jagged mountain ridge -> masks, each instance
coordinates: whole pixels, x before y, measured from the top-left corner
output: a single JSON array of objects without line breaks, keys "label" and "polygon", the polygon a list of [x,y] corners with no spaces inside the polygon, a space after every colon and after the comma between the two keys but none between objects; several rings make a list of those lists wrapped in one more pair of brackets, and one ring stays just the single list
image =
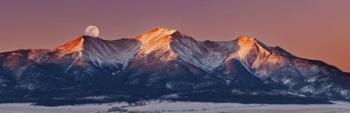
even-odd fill
[{"label": "jagged mountain ridge", "polygon": [[279,47],[271,47],[264,44],[260,41],[248,36],[240,36],[236,40],[228,41],[198,41],[178,31],[169,29],[160,28],[156,28],[133,39],[124,39],[109,41],[98,38],[86,36],[81,36],[74,40],[52,50],[21,50],[3,53],[0,54],[0,74],[1,94],[7,95],[18,92],[24,92],[24,95],[40,93],[50,94],[59,91],[66,93],[71,93],[83,96],[78,94],[94,95],[109,94],[118,94],[120,93],[140,97],[144,96],[157,98],[169,95],[178,95],[170,98],[187,98],[192,99],[188,95],[200,93],[200,95],[222,93],[226,96],[232,97],[239,96],[266,95],[336,99],[346,100],[350,98],[350,77],[348,73],[343,72],[335,67],[326,64],[320,61],[309,60],[297,57],[291,54]]}]

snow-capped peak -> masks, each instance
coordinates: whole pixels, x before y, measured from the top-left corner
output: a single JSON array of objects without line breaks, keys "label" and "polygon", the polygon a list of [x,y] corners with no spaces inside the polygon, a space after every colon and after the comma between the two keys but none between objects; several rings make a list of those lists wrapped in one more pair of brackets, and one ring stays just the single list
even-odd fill
[{"label": "snow-capped peak", "polygon": [[145,54],[146,54],[156,49],[159,49],[166,50],[170,49],[171,35],[177,32],[176,30],[163,28],[156,28],[139,36],[137,38],[142,44],[141,48]]},{"label": "snow-capped peak", "polygon": [[238,45],[241,46],[251,46],[256,43],[256,39],[252,37],[248,36],[239,36],[237,39]]},{"label": "snow-capped peak", "polygon": [[137,39],[144,43],[146,43],[152,41],[157,41],[159,39],[164,38],[164,36],[169,36],[175,33],[176,31],[177,33],[177,31],[173,29],[161,28],[157,28],[153,29],[135,38]]},{"label": "snow-capped peak", "polygon": [[[283,103],[286,96],[295,98],[296,96],[319,99],[340,100],[349,100],[350,96],[350,78],[348,73],[345,73],[335,67],[319,61],[309,60],[297,57],[278,47],[271,47],[254,38],[247,36],[241,36],[232,41],[198,41],[189,36],[183,35],[176,30],[161,28],[156,28],[134,39],[105,40],[88,35],[81,36],[74,40],[64,44],[58,47],[54,50],[19,50],[11,52],[0,53],[0,75],[5,75],[0,77],[0,95],[9,96],[12,94],[20,93],[19,97],[25,97],[33,92],[44,93],[56,97],[55,92],[69,92],[65,95],[60,94],[57,96],[71,96],[80,98],[80,95],[117,95],[121,93],[131,98],[155,97],[155,99],[164,97],[170,94],[182,94],[174,98],[191,100],[193,94],[207,98],[208,94],[224,94],[219,96],[228,96],[228,98],[238,95],[251,97],[253,92],[253,96],[257,97],[274,96],[278,95]],[[147,94],[144,96],[138,97],[141,94]]]},{"label": "snow-capped peak", "polygon": [[[248,36],[241,36],[236,39],[237,49],[236,51],[230,54],[226,60],[227,61],[229,61],[233,59],[238,59],[243,64],[246,69],[252,73],[259,73],[258,75],[267,75],[268,71],[263,70],[259,69],[265,66],[263,65],[274,65],[275,67],[279,67],[286,63],[283,58],[279,53],[275,53],[273,49],[260,41],[252,37]],[[255,72],[252,72],[252,70],[255,70]]]},{"label": "snow-capped peak", "polygon": [[83,50],[84,40],[85,39],[81,36],[77,38],[72,41],[66,43],[62,45],[57,47],[56,50],[58,50],[58,52],[62,54],[62,55],[71,53],[81,51]]},{"label": "snow-capped peak", "polygon": [[237,52],[237,54],[241,57],[239,58],[244,58],[248,56],[252,49],[258,50],[256,51],[261,54],[265,54],[267,55],[272,53],[269,51],[269,47],[268,47],[254,38],[249,36],[239,36],[237,39],[237,44],[239,48]]},{"label": "snow-capped peak", "polygon": [[[142,43],[139,53],[142,56],[144,56],[152,52],[158,51],[163,53],[168,51],[171,50],[171,46],[170,45],[172,38],[173,35],[176,34],[180,34],[179,32],[173,29],[160,28],[156,28],[152,30],[141,35],[135,38],[138,40]],[[176,57],[172,55],[170,55],[173,57]]]}]

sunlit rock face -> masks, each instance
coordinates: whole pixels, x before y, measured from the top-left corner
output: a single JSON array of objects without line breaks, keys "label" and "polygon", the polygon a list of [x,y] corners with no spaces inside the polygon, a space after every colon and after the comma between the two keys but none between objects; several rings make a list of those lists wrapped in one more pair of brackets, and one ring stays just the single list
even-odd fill
[{"label": "sunlit rock face", "polygon": [[44,94],[51,97],[62,96],[81,97],[94,95],[122,95],[129,98],[152,98],[218,101],[241,101],[245,98],[256,98],[250,102],[265,102],[267,97],[272,97],[279,102],[310,102],[302,99],[329,99],[346,100],[350,98],[350,75],[332,66],[322,62],[297,57],[279,47],[269,46],[255,38],[248,36],[243,36],[227,41],[199,41],[176,30],[163,28],[155,28],[134,38],[113,40],[105,40],[98,37],[98,29],[91,28],[81,36],[53,49],[19,50],[0,54],[0,95],[9,96],[15,94],[20,96]]},{"label": "sunlit rock face", "polygon": [[153,53],[155,56],[160,58],[163,61],[169,61],[174,59],[177,57],[175,53],[173,51],[170,46],[171,45],[171,41],[173,37],[172,35],[176,33],[178,31],[169,29],[161,28],[156,28],[152,30],[141,35],[135,38],[138,40],[142,43],[140,50],[137,56],[141,58]]},{"label": "sunlit rock face", "polygon": [[84,38],[81,36],[70,42],[68,42],[56,48],[56,50],[60,53],[60,57],[61,56],[72,53],[76,52],[80,52],[84,49],[83,44],[84,46]]},{"label": "sunlit rock face", "polygon": [[142,43],[142,44],[141,48],[140,53],[145,54],[147,54],[153,51],[160,50],[165,51],[170,50],[170,46],[172,35],[173,34],[178,31],[171,29],[160,28],[156,28],[152,30],[141,35],[135,38],[138,40]]}]

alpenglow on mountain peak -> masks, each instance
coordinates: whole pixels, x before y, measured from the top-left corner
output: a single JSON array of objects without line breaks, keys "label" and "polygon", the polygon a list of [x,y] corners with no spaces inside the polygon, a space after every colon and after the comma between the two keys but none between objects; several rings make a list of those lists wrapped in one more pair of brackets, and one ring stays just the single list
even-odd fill
[{"label": "alpenglow on mountain peak", "polygon": [[59,45],[56,49],[60,52],[63,53],[67,54],[65,53],[70,53],[79,51],[83,50],[84,39],[83,36],[81,36],[77,38],[72,41],[66,43],[60,46]]},{"label": "alpenglow on mountain peak", "polygon": [[172,40],[173,35],[181,35],[181,33],[176,30],[172,29],[162,28],[155,28],[141,35],[136,37],[136,39],[140,41],[142,43],[140,53],[143,54],[147,54],[151,52],[156,50],[167,51],[171,49],[170,44]]},{"label": "alpenglow on mountain peak", "polygon": [[171,38],[171,36],[176,34],[180,35],[181,33],[178,31],[174,29],[163,28],[157,27],[159,28],[155,28],[136,37],[136,39],[143,43],[152,43],[158,41],[166,41]]},{"label": "alpenglow on mountain peak", "polygon": [[40,100],[43,96],[54,99],[64,97],[70,97],[67,99],[81,99],[86,97],[111,95],[119,99],[124,98],[128,100],[144,98],[153,99],[164,99],[204,101],[219,102],[217,101],[234,102],[270,103],[320,103],[330,100],[350,101],[350,77],[349,73],[344,72],[335,67],[319,61],[297,57],[278,47],[271,47],[254,38],[247,36],[241,36],[234,40],[228,41],[198,41],[173,29],[156,28],[135,38],[129,39],[106,40],[96,37],[98,33],[92,29],[92,35],[83,35],[53,50],[47,49],[38,49],[22,50],[0,53],[0,95],[4,101],[18,100],[25,101]]}]

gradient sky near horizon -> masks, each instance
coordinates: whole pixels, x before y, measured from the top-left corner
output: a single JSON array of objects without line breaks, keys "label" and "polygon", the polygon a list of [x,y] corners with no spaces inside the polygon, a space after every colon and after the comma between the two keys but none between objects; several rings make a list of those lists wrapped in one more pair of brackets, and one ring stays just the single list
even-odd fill
[{"label": "gradient sky near horizon", "polygon": [[329,64],[334,65],[346,71],[350,72],[350,54],[349,50],[350,32],[350,0],[55,0],[0,0],[0,52],[9,51],[19,49],[42,48],[53,48],[73,39],[82,34],[86,26],[93,24],[100,28],[101,37],[108,40],[117,39],[124,37],[134,37],[156,27],[162,27],[176,29],[199,40],[233,40],[240,35],[250,35],[255,37],[269,45],[282,47],[297,56],[311,59],[322,60]]}]

